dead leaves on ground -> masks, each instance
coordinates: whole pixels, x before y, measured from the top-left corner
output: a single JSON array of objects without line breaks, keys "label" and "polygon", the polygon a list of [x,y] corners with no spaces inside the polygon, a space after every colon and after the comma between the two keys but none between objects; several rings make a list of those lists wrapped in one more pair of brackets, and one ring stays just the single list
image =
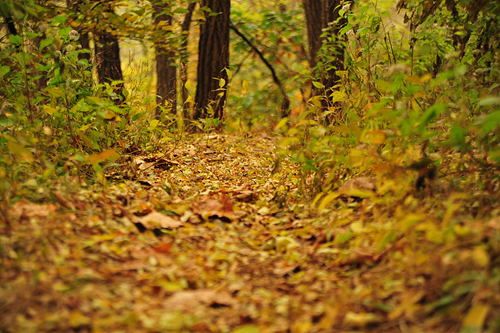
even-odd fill
[{"label": "dead leaves on ground", "polygon": [[0,330],[7,332],[102,332],[109,331],[146,332],[337,332],[348,331],[377,332],[443,332],[452,328],[481,329],[497,315],[500,304],[497,267],[500,249],[491,241],[500,237],[498,217],[478,222],[463,211],[469,197],[456,195],[437,202],[417,199],[404,190],[412,184],[388,178],[359,177],[345,182],[331,195],[327,193],[308,203],[298,193],[298,173],[295,165],[282,158],[279,172],[271,173],[275,157],[268,139],[228,137],[205,138],[180,144],[156,157],[144,157],[134,170],[134,178],[121,184],[109,184],[104,190],[78,187],[53,192],[53,203],[15,202],[9,210],[10,229],[0,239],[1,250],[0,291]]}]

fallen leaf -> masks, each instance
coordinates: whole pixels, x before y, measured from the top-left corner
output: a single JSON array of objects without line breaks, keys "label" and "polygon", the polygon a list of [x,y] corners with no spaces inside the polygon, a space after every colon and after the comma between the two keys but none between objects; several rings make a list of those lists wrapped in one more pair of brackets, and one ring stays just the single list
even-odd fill
[{"label": "fallen leaf", "polygon": [[344,325],[352,327],[363,327],[372,324],[378,323],[383,321],[383,319],[379,316],[375,314],[371,313],[360,313],[348,312],[345,316],[343,321]]},{"label": "fallen leaf", "polygon": [[221,292],[216,291],[207,289],[199,289],[201,290],[180,291],[176,292],[173,296],[169,297],[164,303],[164,306],[170,309],[179,310],[187,310],[191,309],[196,306],[201,304],[210,306],[215,304],[220,305],[227,306],[231,306],[234,302],[233,298],[231,297],[229,293],[223,291]]},{"label": "fallen leaf", "polygon": [[79,311],[75,311],[71,313],[69,320],[70,327],[75,328],[77,328],[81,326],[85,326],[90,324],[90,318],[84,315]]},{"label": "fallen leaf", "polygon": [[201,216],[205,220],[212,216],[216,216],[220,218],[227,218],[234,221],[235,217],[233,209],[233,204],[231,198],[225,194],[222,194],[219,198],[205,197],[200,201],[193,204],[193,211]]},{"label": "fallen leaf", "polygon": [[158,212],[153,212],[149,214],[138,219],[139,222],[146,228],[151,230],[159,228],[163,228],[170,229],[176,228],[182,225],[182,223],[176,220],[169,216],[162,214]]},{"label": "fallen leaf", "polygon": [[490,307],[486,305],[474,305],[469,311],[465,317],[463,321],[462,326],[465,330],[469,330],[474,329],[474,331],[482,329],[486,316],[489,311]]}]

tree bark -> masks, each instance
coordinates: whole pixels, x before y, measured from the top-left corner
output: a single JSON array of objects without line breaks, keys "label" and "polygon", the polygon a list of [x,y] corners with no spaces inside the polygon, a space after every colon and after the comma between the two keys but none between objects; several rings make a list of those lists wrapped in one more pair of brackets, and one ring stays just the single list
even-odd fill
[{"label": "tree bark", "polygon": [[[97,67],[99,83],[110,83],[113,81],[123,81],[116,85],[115,93],[118,98],[114,100],[116,104],[120,104],[124,100],[123,91],[124,86],[123,79],[123,75],[121,67],[120,52],[118,37],[109,30],[105,28],[100,28],[98,27],[95,32],[95,49],[97,60]],[[101,7],[107,15],[114,15],[112,8],[108,7],[110,4],[104,4],[105,8]],[[101,26],[109,26],[104,18],[102,25]]]},{"label": "tree bark", "polygon": [[219,90],[219,80],[223,78],[227,84],[228,78],[227,72],[223,70],[229,66],[229,52],[230,0],[201,0],[201,7],[206,7],[210,8],[212,13],[218,14],[214,15],[205,14],[206,20],[200,27],[199,52],[198,68],[197,72],[198,82],[195,100],[196,108],[194,119],[207,118],[207,106],[212,106],[214,112],[213,117],[220,120],[223,120],[226,97],[226,92]]},{"label": "tree bark", "polygon": [[[319,89],[313,88],[312,95],[320,95],[326,92],[326,97],[322,102],[324,110],[333,105],[328,92],[332,90],[340,78],[335,71],[344,70],[344,47],[342,42],[337,35],[342,27],[346,24],[346,20],[342,19],[338,22],[341,0],[303,0],[303,4],[306,18],[308,38],[309,42],[309,60],[310,66],[319,82],[323,83],[324,89]],[[333,44],[329,46],[328,52],[328,56],[322,55],[320,51],[323,45],[329,39],[335,40]],[[327,27],[328,28],[326,37],[321,37]],[[326,122],[332,122],[328,118]]]},{"label": "tree bark", "polygon": [[[155,42],[156,54],[156,69],[157,77],[156,100],[157,104],[156,109],[156,117],[159,118],[163,107],[168,104],[170,108],[170,113],[175,115],[177,107],[176,99],[177,97],[177,69],[175,63],[175,57],[176,55],[173,49],[161,39]],[[161,22],[165,22],[167,26],[172,26],[172,16],[165,13],[165,11],[169,9],[170,4],[165,1],[163,5],[154,5],[155,15],[155,24],[156,28],[161,30],[162,27]]]}]

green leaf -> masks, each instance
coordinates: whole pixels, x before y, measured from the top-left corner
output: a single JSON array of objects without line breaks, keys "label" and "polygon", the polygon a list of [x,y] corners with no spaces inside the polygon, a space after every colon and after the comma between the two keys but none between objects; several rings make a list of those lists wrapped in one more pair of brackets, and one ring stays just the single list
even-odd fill
[{"label": "green leaf", "polygon": [[22,37],[17,35],[9,35],[9,38],[10,42],[16,46],[21,46],[23,41],[22,42]]},{"label": "green leaf", "polygon": [[9,71],[10,73],[10,67],[8,66],[0,66],[0,78],[7,74]]},{"label": "green leaf", "polygon": [[69,32],[73,29],[70,27],[65,27],[67,28],[60,29],[58,33],[63,39],[68,40],[69,40]]},{"label": "green leaf", "polygon": [[495,149],[488,152],[488,156],[493,160],[498,163],[500,163],[500,149]]},{"label": "green leaf", "polygon": [[27,31],[26,36],[31,39],[34,38],[35,38],[41,35],[37,33],[28,32]]},{"label": "green leaf", "polygon": [[480,106],[488,106],[500,104],[500,97],[496,96],[491,96],[483,98],[477,103]]},{"label": "green leaf", "polygon": [[57,25],[62,24],[66,21],[68,17],[66,16],[58,16],[54,18],[51,23],[53,25]]},{"label": "green leaf", "polygon": [[182,14],[189,13],[189,10],[188,10],[184,8],[178,8],[174,10],[173,13],[178,13]]},{"label": "green leaf", "polygon": [[89,147],[93,149],[98,150],[99,149],[99,145],[96,144],[93,140],[88,137],[82,132],[78,131],[78,137]]},{"label": "green leaf", "polygon": [[466,142],[466,135],[468,130],[469,129],[460,127],[457,123],[455,125],[450,132],[450,139],[444,143],[445,145],[453,147],[460,148],[464,146]]},{"label": "green leaf", "polygon": [[325,86],[321,83],[319,82],[313,81],[312,83],[314,86],[315,87],[319,89],[324,89]]},{"label": "green leaf", "polygon": [[447,108],[447,104],[441,103],[439,104],[435,104],[428,108],[424,113],[421,120],[419,127],[420,132],[423,132],[426,126],[435,119]]},{"label": "green leaf", "polygon": [[481,124],[481,126],[485,132],[489,132],[495,130],[500,124],[500,111],[496,111],[487,115],[484,119]]}]

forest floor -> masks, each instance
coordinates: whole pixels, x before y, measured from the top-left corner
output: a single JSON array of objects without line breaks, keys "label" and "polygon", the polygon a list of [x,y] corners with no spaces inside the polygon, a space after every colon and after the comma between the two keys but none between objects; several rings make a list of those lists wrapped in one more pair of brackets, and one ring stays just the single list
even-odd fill
[{"label": "forest floor", "polygon": [[[172,145],[153,156],[131,156],[109,175],[106,186],[89,185],[70,178],[48,187],[33,189],[33,193],[12,204],[0,235],[0,332],[234,332],[238,333],[277,332],[482,332],[495,332],[494,322],[498,323],[500,302],[498,256],[500,249],[500,218],[491,217],[499,212],[472,213],[478,199],[487,196],[455,191],[438,178],[435,193],[413,193],[415,177],[409,170],[384,179],[360,176],[324,199],[315,201],[307,192],[296,165],[285,159],[276,165],[276,138],[258,134],[246,137],[223,135],[198,136]],[[398,190],[401,183],[407,191]]]}]

